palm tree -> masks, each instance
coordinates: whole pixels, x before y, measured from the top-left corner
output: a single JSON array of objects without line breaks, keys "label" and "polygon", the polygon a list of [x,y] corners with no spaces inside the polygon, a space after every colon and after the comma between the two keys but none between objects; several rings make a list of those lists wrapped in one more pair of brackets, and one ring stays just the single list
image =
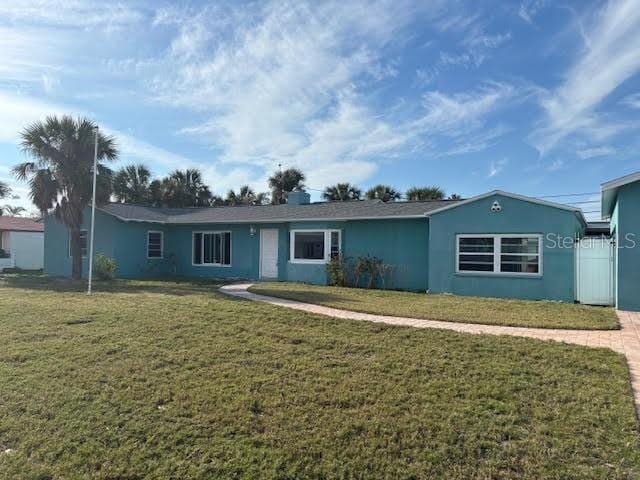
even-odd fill
[{"label": "palm tree", "polygon": [[[196,169],[187,169],[183,171],[177,169],[161,182],[162,203],[169,207],[187,207],[208,206],[212,195],[208,187],[203,181],[200,171]],[[152,187],[157,190],[157,183]],[[158,193],[154,191],[154,195]]]},{"label": "palm tree", "polygon": [[151,174],[149,170],[145,165],[141,164],[136,165],[132,164],[121,168],[115,175],[113,181],[113,188],[115,196],[118,202],[133,203],[150,203],[150,180]]},{"label": "palm tree", "polygon": [[0,215],[3,215],[5,213],[11,216],[19,216],[27,210],[24,207],[18,206],[5,205],[4,207],[0,208]]},{"label": "palm tree", "polygon": [[386,201],[394,200],[398,200],[402,198],[402,194],[398,191],[392,187],[387,185],[379,184],[369,189],[366,193],[366,198],[371,200],[376,199]]},{"label": "palm tree", "polygon": [[268,196],[264,193],[260,193],[256,194],[250,186],[245,185],[240,188],[239,193],[237,193],[233,190],[229,190],[225,203],[232,206],[241,205],[260,205],[266,202]]},{"label": "palm tree", "polygon": [[448,200],[462,200],[462,197],[458,194],[454,193],[454,194],[449,195]]},{"label": "palm tree", "polygon": [[430,186],[428,187],[413,187],[406,191],[406,196],[407,200],[415,201],[441,200],[445,198],[445,192],[440,187],[434,186]]},{"label": "palm tree", "polygon": [[[72,278],[77,279],[81,277],[82,261],[80,232],[83,221],[83,211],[90,204],[92,196],[92,172],[96,123],[86,118],[75,118],[65,115],[60,118],[55,116],[47,117],[45,121],[31,124],[21,132],[21,148],[32,160],[15,166],[13,172],[20,181],[28,181],[30,190],[29,195],[33,202],[43,215],[52,210],[55,214],[70,230],[72,265]],[[96,200],[99,205],[108,202],[112,189],[112,171],[101,163],[97,164],[97,177]],[[98,134],[98,160],[102,162],[116,159],[118,155],[114,137]]]},{"label": "palm tree", "polygon": [[294,168],[290,168],[286,170],[277,172],[267,180],[272,192],[271,199],[271,204],[279,204],[286,203],[286,194],[292,191],[299,191],[304,189],[305,175],[298,169]]},{"label": "palm tree", "polygon": [[7,184],[3,182],[0,182],[0,199],[3,198],[7,197],[10,194],[11,190]]},{"label": "palm tree", "polygon": [[326,187],[322,195],[325,200],[330,201],[341,201],[360,200],[362,193],[360,189],[349,183],[338,183],[335,185]]},{"label": "palm tree", "polygon": [[213,194],[209,200],[209,206],[216,207],[223,206],[227,205],[225,199],[220,196]]}]

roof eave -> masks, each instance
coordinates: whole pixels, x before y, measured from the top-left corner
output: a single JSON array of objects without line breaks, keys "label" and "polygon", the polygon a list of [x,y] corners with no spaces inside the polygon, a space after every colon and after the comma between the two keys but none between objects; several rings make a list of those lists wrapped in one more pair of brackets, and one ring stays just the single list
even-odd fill
[{"label": "roof eave", "polygon": [[524,196],[500,190],[494,190],[489,192],[449,205],[434,210],[426,213],[426,216],[434,215],[457,207],[475,202],[494,195],[500,195],[532,203],[559,209],[575,212],[583,223],[586,225],[586,221],[582,212],[579,208],[569,206],[553,202],[550,202],[532,197]]}]

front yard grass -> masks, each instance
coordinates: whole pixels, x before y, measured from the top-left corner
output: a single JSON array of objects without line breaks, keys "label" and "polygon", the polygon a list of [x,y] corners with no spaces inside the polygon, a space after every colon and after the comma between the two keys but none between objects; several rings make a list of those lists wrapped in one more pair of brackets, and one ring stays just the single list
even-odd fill
[{"label": "front yard grass", "polygon": [[81,284],[43,278],[0,277],[0,479],[274,478],[479,479],[636,479],[640,474],[640,442],[625,359],[612,351],[518,338],[473,335],[340,320],[223,296],[212,282],[119,281],[96,286],[97,294],[87,298]]},{"label": "front yard grass", "polygon": [[615,311],[611,308],[547,301],[535,301],[459,296],[454,295],[417,293],[386,290],[358,289],[354,288],[321,286],[298,283],[276,282],[254,284],[249,290],[255,293],[278,297],[342,309],[365,313],[445,321],[522,327],[584,329],[618,329],[619,325]]}]

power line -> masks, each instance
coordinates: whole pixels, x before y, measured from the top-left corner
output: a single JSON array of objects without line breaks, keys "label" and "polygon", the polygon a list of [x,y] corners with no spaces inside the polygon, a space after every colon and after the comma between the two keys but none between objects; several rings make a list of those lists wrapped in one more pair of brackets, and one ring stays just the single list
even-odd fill
[{"label": "power line", "polygon": [[571,202],[567,202],[568,205],[572,205],[587,204],[600,203],[600,200],[593,200],[591,201],[583,201]]},{"label": "power line", "polygon": [[563,197],[578,196],[593,195],[601,193],[599,192],[588,192],[584,193],[580,193],[560,194],[541,196],[537,197],[538,198],[556,198]]}]

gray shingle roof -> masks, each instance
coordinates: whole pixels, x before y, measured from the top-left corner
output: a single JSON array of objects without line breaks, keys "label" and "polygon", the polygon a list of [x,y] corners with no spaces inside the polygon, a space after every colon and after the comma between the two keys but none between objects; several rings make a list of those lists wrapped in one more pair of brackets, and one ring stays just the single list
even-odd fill
[{"label": "gray shingle roof", "polygon": [[281,205],[184,208],[164,208],[115,203],[108,204],[99,209],[126,221],[137,221],[173,224],[223,223],[252,223],[327,220],[379,219],[390,218],[419,218],[429,211],[437,209],[455,202],[451,200],[416,202],[384,202],[377,200],[365,200],[363,201],[337,202],[323,202],[300,205],[285,204]]}]

